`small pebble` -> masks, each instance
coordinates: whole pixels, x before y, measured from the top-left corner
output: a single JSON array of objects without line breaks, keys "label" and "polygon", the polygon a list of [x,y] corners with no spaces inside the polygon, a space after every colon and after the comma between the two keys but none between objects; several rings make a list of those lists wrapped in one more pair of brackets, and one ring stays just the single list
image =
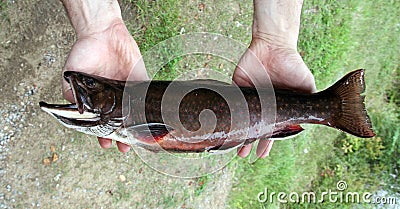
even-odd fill
[{"label": "small pebble", "polygon": [[59,181],[61,177],[61,174],[57,174],[53,179],[55,181]]},{"label": "small pebble", "polygon": [[57,154],[55,153],[53,153],[52,158],[52,162],[55,162],[59,159]]},{"label": "small pebble", "polygon": [[44,160],[43,158],[43,164],[46,165],[50,165],[51,164],[51,160],[49,158],[45,158]]},{"label": "small pebble", "polygon": [[119,179],[121,182],[125,182],[126,181],[126,177],[123,175],[119,175]]},{"label": "small pebble", "polygon": [[55,153],[56,150],[55,145],[51,145],[50,150],[52,153]]}]

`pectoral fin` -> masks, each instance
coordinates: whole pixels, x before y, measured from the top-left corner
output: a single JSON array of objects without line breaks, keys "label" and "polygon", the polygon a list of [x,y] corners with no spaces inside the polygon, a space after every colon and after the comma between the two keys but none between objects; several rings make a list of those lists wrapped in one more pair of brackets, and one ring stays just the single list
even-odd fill
[{"label": "pectoral fin", "polygon": [[147,124],[143,124],[125,128],[127,129],[125,130],[135,138],[144,143],[149,144],[155,143],[173,130],[173,128],[165,124],[159,123],[149,123]]}]

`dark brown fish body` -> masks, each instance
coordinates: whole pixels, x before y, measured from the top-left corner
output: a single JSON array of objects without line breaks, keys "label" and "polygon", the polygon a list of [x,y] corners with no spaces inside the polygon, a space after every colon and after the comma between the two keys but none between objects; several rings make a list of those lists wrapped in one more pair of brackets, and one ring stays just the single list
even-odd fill
[{"label": "dark brown fish body", "polygon": [[[238,87],[220,82],[214,82],[207,80],[181,81],[174,81],[128,82],[116,81],[75,72],[65,72],[65,77],[74,91],[76,107],[57,106],[41,103],[42,108],[54,116],[63,124],[83,132],[99,136],[111,138],[126,143],[143,147],[153,151],[163,150],[185,152],[197,152],[217,150],[222,150],[253,142],[258,139],[279,138],[296,134],[304,130],[298,125],[304,123],[322,124],[336,128],[360,137],[370,137],[374,136],[363,102],[364,97],[360,95],[364,90],[363,69],[348,74],[334,85],[326,90],[315,94],[300,94],[292,92],[267,89],[259,89]],[[72,119],[68,112],[75,112]],[[85,119],[80,118],[76,112],[80,113]]]}]

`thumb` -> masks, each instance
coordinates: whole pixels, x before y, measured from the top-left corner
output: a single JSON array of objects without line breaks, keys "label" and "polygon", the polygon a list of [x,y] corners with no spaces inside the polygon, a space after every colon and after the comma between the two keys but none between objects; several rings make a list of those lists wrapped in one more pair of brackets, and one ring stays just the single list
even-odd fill
[{"label": "thumb", "polygon": [[[299,54],[296,53],[294,58],[293,56],[292,59],[288,60],[286,64],[282,64],[283,68],[286,68],[286,80],[285,84],[287,85],[286,88],[294,89],[295,90],[300,92],[309,93],[313,93],[317,91],[315,82],[313,74],[311,72]],[[285,70],[281,68],[281,71],[285,72]]]},{"label": "thumb", "polygon": [[63,95],[65,99],[72,103],[76,102],[75,101],[72,91],[69,84],[68,83],[63,77],[62,80],[62,89]]},{"label": "thumb", "polygon": [[132,81],[140,81],[149,80],[149,77],[147,73],[146,68],[144,63],[143,58],[141,55],[140,58],[135,62],[133,67],[131,71],[128,72],[127,79],[125,80]]},{"label": "thumb", "polygon": [[250,87],[256,87],[269,86],[270,82],[270,78],[263,64],[251,48],[248,48],[239,61],[235,69],[232,80],[239,86]]}]

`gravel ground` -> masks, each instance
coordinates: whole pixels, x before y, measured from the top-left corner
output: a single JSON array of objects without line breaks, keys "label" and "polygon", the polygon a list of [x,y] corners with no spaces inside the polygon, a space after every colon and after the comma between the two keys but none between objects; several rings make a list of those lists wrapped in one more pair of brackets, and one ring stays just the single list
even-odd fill
[{"label": "gravel ground", "polygon": [[[138,208],[203,208],[207,207],[220,208],[226,207],[226,199],[230,191],[233,170],[226,168],[204,179],[181,179],[169,177],[156,172],[147,166],[132,152],[121,154],[114,148],[106,150],[100,149],[95,138],[80,134],[61,126],[57,121],[39,109],[38,102],[42,100],[56,103],[63,102],[61,91],[61,70],[66,57],[74,41],[74,33],[60,2],[52,0],[17,0],[10,3],[6,12],[10,20],[0,20],[0,93],[2,100],[0,111],[1,118],[0,123],[0,208],[57,208],[62,207],[85,208]],[[132,12],[128,7],[124,7],[124,13]]]}]

